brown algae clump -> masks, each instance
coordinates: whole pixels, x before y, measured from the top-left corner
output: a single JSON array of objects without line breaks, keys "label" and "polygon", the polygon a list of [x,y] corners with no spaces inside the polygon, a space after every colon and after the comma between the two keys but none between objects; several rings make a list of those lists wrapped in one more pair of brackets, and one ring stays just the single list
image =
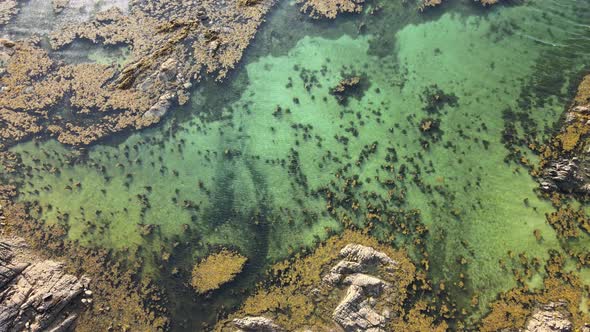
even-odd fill
[{"label": "brown algae clump", "polygon": [[579,277],[574,273],[564,271],[565,257],[553,251],[545,269],[547,275],[544,280],[542,289],[532,290],[524,284],[500,295],[498,300],[490,305],[490,311],[481,322],[480,331],[500,331],[515,329],[519,330],[526,326],[529,319],[534,318],[534,313],[543,307],[552,306],[556,317],[567,317],[575,327],[579,329],[583,327],[588,318],[587,314],[582,313],[579,309],[585,297],[584,286]]},{"label": "brown algae clump", "polygon": [[309,16],[315,19],[326,18],[331,19],[335,19],[338,14],[343,13],[358,13],[362,12],[365,0],[298,0],[298,3],[302,3],[301,12],[309,13]]},{"label": "brown algae clump", "polygon": [[224,249],[218,253],[214,254],[207,257],[202,261],[194,266],[192,273],[192,277],[191,284],[196,291],[201,294],[213,290],[217,289],[222,285],[234,279],[236,275],[240,273],[247,261],[247,258],[229,250]]}]

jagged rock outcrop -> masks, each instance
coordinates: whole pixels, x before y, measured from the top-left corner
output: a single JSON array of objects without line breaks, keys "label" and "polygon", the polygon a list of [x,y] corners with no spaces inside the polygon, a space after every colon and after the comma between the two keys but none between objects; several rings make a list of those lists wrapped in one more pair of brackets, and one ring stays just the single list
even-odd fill
[{"label": "jagged rock outcrop", "polygon": [[552,162],[545,168],[541,182],[541,188],[546,191],[554,191],[556,190],[569,193],[577,192],[578,193],[590,193],[590,185],[588,177],[589,170],[585,167],[580,167],[580,163],[577,157],[571,158],[562,158],[556,161]]},{"label": "jagged rock outcrop", "polygon": [[397,263],[385,254],[370,247],[357,244],[349,244],[340,251],[340,254],[344,259],[338,262],[335,266],[331,268],[330,272],[323,277],[324,281],[331,284],[335,284],[342,280],[343,275],[361,272],[368,269],[372,265],[379,264],[385,267],[386,270],[390,272],[397,267]]},{"label": "jagged rock outcrop", "polygon": [[[78,278],[65,272],[64,264],[49,260],[42,260],[34,256],[22,239],[16,238],[0,238],[0,332],[33,331],[48,331],[55,332],[72,330],[78,313],[82,307],[82,296],[89,282],[87,278]],[[85,297],[84,302],[88,304],[92,300]],[[90,296],[92,292],[88,291],[83,295]]]},{"label": "jagged rock outcrop", "polygon": [[570,194],[590,194],[590,165],[588,157],[589,150],[588,143],[590,136],[590,75],[586,75],[579,85],[577,93],[568,109],[563,116],[564,120],[559,131],[553,138],[550,143],[543,147],[540,162],[542,170],[540,184],[541,189],[548,192],[557,191]]},{"label": "jagged rock outcrop", "polygon": [[387,299],[395,289],[391,284],[378,277],[368,274],[369,271],[380,271],[384,273],[392,273],[399,264],[385,254],[370,247],[354,244],[350,244],[341,250],[340,254],[343,259],[336,264],[323,278],[324,282],[331,286],[342,285],[348,286],[344,297],[333,312],[332,319],[348,332],[366,331],[373,332],[385,332],[385,327],[390,317],[390,312],[386,304]]},{"label": "jagged rock outcrop", "polygon": [[240,319],[234,319],[233,322],[238,329],[239,332],[280,332],[284,331],[281,327],[276,324],[270,319],[263,317],[245,317]]},{"label": "jagged rock outcrop", "polygon": [[573,331],[573,325],[565,313],[559,310],[562,305],[560,304],[551,303],[544,306],[534,313],[529,320],[526,326],[525,332],[568,332]]},{"label": "jagged rock outcrop", "polygon": [[346,278],[343,283],[350,285],[347,291],[346,295],[333,312],[333,319],[346,331],[357,331],[386,332],[383,328],[387,322],[389,317],[389,312],[385,309],[381,314],[374,308],[377,301],[375,298],[379,297],[383,292],[389,289],[389,284],[378,278],[364,274],[354,274]]}]

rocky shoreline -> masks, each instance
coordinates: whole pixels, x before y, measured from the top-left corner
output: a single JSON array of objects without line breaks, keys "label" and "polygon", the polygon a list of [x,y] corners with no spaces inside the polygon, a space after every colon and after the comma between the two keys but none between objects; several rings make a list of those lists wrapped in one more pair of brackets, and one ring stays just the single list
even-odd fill
[{"label": "rocky shoreline", "polygon": [[[64,20],[63,24],[58,24],[50,34],[50,51],[43,46],[40,38],[34,36],[20,40],[2,40],[0,51],[3,74],[0,78],[0,149],[38,135],[56,137],[60,142],[71,145],[87,145],[115,133],[130,129],[140,129],[158,122],[173,104],[187,103],[190,87],[205,77],[221,80],[235,67],[273,4],[274,0],[248,1],[230,1],[223,4],[210,0],[198,2],[154,1],[128,4],[128,10],[124,11],[116,4],[88,19]],[[53,52],[63,49],[75,41],[86,40],[98,45],[106,46],[127,45],[132,50],[129,63],[122,67],[95,63],[70,64],[55,58]],[[62,117],[57,109],[67,104],[74,116]],[[58,18],[69,11],[70,4],[60,4]],[[86,7],[85,11],[92,11],[92,1]]]},{"label": "rocky shoreline", "polygon": [[583,79],[578,87],[576,95],[571,105],[564,114],[562,125],[550,144],[545,146],[541,155],[542,159],[540,165],[541,170],[540,179],[540,187],[547,192],[557,192],[582,196],[590,195],[590,158],[588,158],[590,131],[590,74]]},{"label": "rocky shoreline", "polygon": [[[206,1],[204,7],[167,3],[164,11],[149,0],[142,8],[133,7],[129,13],[116,8],[105,11],[91,21],[62,27],[52,37],[52,48],[58,50],[81,38],[109,46],[121,43],[132,45],[135,52],[130,63],[121,68],[94,64],[73,65],[54,60],[37,38],[21,41],[1,40],[0,56],[7,61],[6,73],[0,80],[3,95],[0,99],[0,122],[2,126],[0,149],[35,136],[55,136],[62,144],[87,145],[119,131],[142,128],[158,122],[173,105],[186,103],[191,86],[207,75],[222,80],[236,63],[273,3],[269,1],[236,1],[229,11],[217,12],[217,3]],[[403,253],[382,248],[375,240],[359,235],[350,235],[360,241],[345,239],[333,240],[330,259],[320,265],[321,269],[313,272],[277,265],[276,270],[281,270],[283,287],[274,288],[270,294],[259,293],[228,320],[217,327],[222,330],[265,331],[287,331],[308,318],[324,327],[355,331],[386,331],[393,326],[400,328],[424,328],[443,331],[447,328],[444,321],[433,318],[434,309],[423,303],[405,304],[407,288],[414,284],[414,267]],[[94,302],[88,279],[68,274],[64,264],[35,257],[21,239],[0,237],[0,261],[5,279],[0,279],[0,307],[4,306],[8,315],[0,315],[0,331],[6,330],[64,331],[72,328],[82,311]],[[544,190],[587,194],[590,175],[584,165],[586,159],[573,156],[559,158],[547,163],[541,185]],[[554,331],[572,331],[574,323],[562,305],[549,301],[546,305],[527,306],[527,324],[515,324],[529,332]],[[360,12],[364,1],[343,1],[351,7],[335,6],[312,15],[332,18],[342,12]],[[51,109],[65,102],[70,103],[83,121],[67,120],[53,114]],[[568,114],[569,124],[586,120],[587,108],[577,105]],[[280,308],[292,300],[299,321],[286,317]],[[163,22],[154,18],[169,10],[178,14],[173,21]],[[12,186],[0,186],[0,197],[14,196],[17,189]],[[308,1],[300,8],[307,12],[319,2]],[[59,4],[55,12],[67,11],[67,2]],[[345,84],[353,87],[360,82],[356,79]],[[392,277],[400,267],[405,275]],[[108,312],[111,308],[106,305],[96,312]],[[289,301],[279,297],[291,291]],[[584,150],[576,142],[575,154]],[[225,20],[232,22],[229,28],[221,24]],[[314,299],[315,303],[308,302],[301,294]],[[48,280],[57,282],[47,289]],[[193,43],[191,49],[184,47],[185,43]],[[244,34],[234,39],[237,30]],[[203,60],[195,64],[193,56]],[[480,1],[489,5],[497,1]],[[388,303],[391,298],[402,302]],[[294,264],[303,264],[303,257]]]},{"label": "rocky shoreline", "polygon": [[57,332],[73,330],[79,314],[86,305],[92,304],[92,292],[90,288],[90,279],[84,276],[78,277],[67,273],[63,263],[43,259],[35,255],[23,239],[15,237],[2,237],[0,239],[0,331],[44,331]]}]

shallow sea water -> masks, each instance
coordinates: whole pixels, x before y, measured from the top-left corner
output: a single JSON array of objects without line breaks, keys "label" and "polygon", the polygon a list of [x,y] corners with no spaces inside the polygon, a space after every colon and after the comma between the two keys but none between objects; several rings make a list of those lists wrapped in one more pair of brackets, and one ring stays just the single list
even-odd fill
[{"label": "shallow sea water", "polygon": [[[551,205],[534,194],[538,185],[521,165],[505,162],[508,151],[501,140],[508,121],[506,110],[528,114],[528,127],[536,130],[541,138],[548,138],[569,101],[571,88],[590,59],[590,2],[568,0],[562,1],[538,0],[518,6],[499,6],[485,10],[457,1],[421,16],[412,8],[388,1],[376,16],[343,17],[329,24],[303,19],[293,3],[281,2],[231,78],[222,84],[205,82],[196,89],[188,106],[178,108],[159,126],[112,139],[89,148],[82,156],[54,141],[25,143],[14,147],[28,168],[19,200],[38,202],[42,208],[38,219],[46,224],[65,223],[69,228],[68,237],[84,245],[136,252],[145,259],[144,272],[155,276],[172,294],[186,294],[173,304],[177,330],[190,330],[214,316],[214,307],[238,304],[233,292],[248,288],[262,277],[265,267],[317,243],[343,228],[339,215],[346,214],[356,226],[367,226],[367,211],[338,208],[338,215],[328,214],[322,190],[343,188],[343,177],[357,177],[359,185],[346,193],[364,207],[369,201],[382,209],[417,209],[430,231],[425,240],[430,259],[430,274],[434,281],[456,281],[461,273],[466,276],[466,289],[453,288],[448,292],[476,319],[497,294],[516,285],[511,269],[501,270],[498,261],[507,259],[509,251],[547,259],[549,249],[563,250],[552,229],[545,221],[545,213],[553,211]],[[219,246],[235,248],[251,260],[239,278],[205,300],[186,291],[191,265]],[[364,94],[341,105],[329,92],[344,77],[355,74],[363,76]],[[376,222],[377,235],[419,256],[405,235],[391,233],[389,228]],[[435,86],[454,100],[433,113],[427,110],[426,90],[435,91]],[[440,130],[429,136],[420,131],[420,122],[427,117],[440,121]],[[87,61],[103,61],[107,55],[93,50]],[[143,225],[157,225],[152,235],[142,235]],[[479,295],[479,307],[471,308],[468,304],[474,294]],[[386,163],[395,166],[394,175],[382,168]],[[393,190],[400,199],[390,201],[387,190]],[[532,231],[540,230],[544,240],[537,241]],[[393,189],[382,184],[386,179],[394,180]],[[180,276],[171,276],[172,268],[180,269]],[[293,23],[302,28],[287,29]],[[48,172],[54,166],[60,173]]]}]

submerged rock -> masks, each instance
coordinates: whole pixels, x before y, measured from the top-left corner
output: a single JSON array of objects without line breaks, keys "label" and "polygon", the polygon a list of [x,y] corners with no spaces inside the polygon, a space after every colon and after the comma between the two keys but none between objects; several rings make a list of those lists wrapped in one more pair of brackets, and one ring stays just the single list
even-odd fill
[{"label": "submerged rock", "polygon": [[70,331],[74,324],[81,307],[78,300],[89,281],[85,277],[78,278],[65,272],[65,268],[62,263],[49,260],[41,260],[32,254],[23,240],[16,238],[0,238],[0,331]]},{"label": "submerged rock", "polygon": [[160,97],[158,101],[152,106],[151,106],[149,110],[144,113],[143,118],[160,118],[165,115],[172,105],[172,100],[176,97],[171,93],[166,93]]},{"label": "submerged rock", "polygon": [[356,95],[360,92],[363,92],[359,90],[361,83],[361,76],[354,76],[348,78],[342,79],[338,84],[338,85],[331,89],[330,93],[337,99],[340,104],[346,104],[350,96]]},{"label": "submerged rock", "polygon": [[56,13],[60,13],[65,9],[69,2],[69,0],[52,0],[52,4],[54,12]]}]

